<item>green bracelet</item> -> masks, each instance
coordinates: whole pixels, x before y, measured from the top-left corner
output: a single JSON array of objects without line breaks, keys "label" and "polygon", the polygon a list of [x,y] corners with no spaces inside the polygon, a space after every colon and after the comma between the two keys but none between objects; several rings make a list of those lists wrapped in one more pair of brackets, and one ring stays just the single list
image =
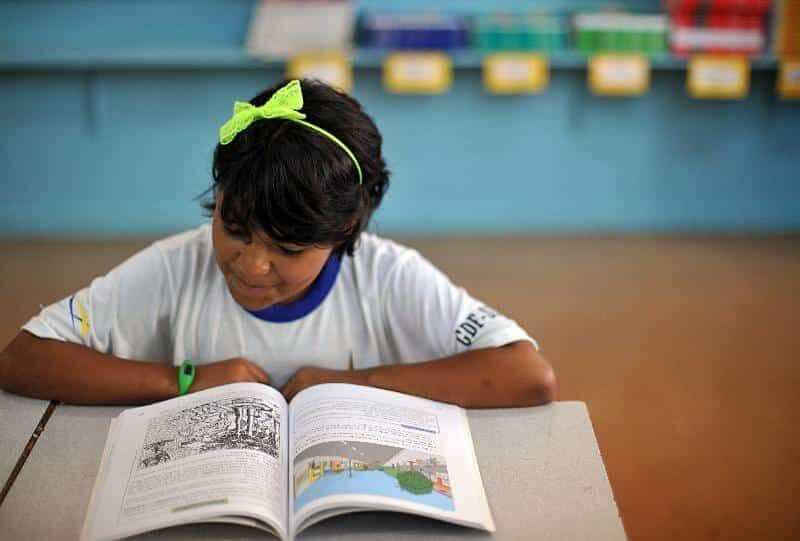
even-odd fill
[{"label": "green bracelet", "polygon": [[196,376],[196,369],[192,361],[186,360],[178,367],[178,396],[185,395],[188,391]]}]

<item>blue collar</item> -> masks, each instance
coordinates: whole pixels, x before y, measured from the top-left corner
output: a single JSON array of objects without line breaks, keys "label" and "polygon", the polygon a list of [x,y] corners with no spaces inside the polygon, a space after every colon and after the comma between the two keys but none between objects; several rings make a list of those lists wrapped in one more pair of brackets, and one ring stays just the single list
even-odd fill
[{"label": "blue collar", "polygon": [[333,287],[337,278],[341,264],[341,259],[336,253],[331,253],[325,264],[305,295],[295,302],[287,304],[275,304],[264,309],[256,311],[246,310],[252,315],[266,321],[276,323],[283,323],[295,321],[307,315],[316,309],[325,299]]}]

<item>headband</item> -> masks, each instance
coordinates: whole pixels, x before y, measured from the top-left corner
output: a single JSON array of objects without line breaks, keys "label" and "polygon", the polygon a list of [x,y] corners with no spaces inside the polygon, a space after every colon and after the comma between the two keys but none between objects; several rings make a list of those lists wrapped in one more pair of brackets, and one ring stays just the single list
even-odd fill
[{"label": "headband", "polygon": [[358,172],[359,184],[363,183],[362,171],[356,157],[346,145],[331,133],[309,122],[305,121],[306,115],[300,111],[303,105],[303,99],[299,80],[293,80],[277,91],[263,106],[256,107],[247,102],[235,101],[232,118],[220,127],[220,145],[227,145],[242,131],[255,121],[262,119],[285,119],[305,126],[323,135],[335,143],[344,150],[353,162]]}]

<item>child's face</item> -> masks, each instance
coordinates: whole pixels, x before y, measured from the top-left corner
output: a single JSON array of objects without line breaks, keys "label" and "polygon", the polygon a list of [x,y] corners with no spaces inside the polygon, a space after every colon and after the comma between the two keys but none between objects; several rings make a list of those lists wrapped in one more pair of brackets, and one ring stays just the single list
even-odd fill
[{"label": "child's face", "polygon": [[243,238],[228,230],[220,217],[221,194],[219,192],[212,227],[212,235],[215,257],[229,289],[235,301],[246,309],[255,311],[264,309],[277,303],[288,303],[299,299],[318,276],[332,250],[332,247],[313,246],[298,246],[289,244],[277,243],[260,231],[254,231],[250,240]]}]

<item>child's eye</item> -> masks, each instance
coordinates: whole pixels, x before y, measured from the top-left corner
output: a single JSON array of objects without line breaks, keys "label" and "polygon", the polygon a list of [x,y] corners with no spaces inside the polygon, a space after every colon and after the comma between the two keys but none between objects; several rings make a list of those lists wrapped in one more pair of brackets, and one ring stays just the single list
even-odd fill
[{"label": "child's eye", "polygon": [[249,241],[250,235],[246,232],[236,227],[229,226],[225,225],[224,228],[226,234],[232,237],[246,241]]},{"label": "child's eye", "polygon": [[276,245],[276,246],[280,252],[286,255],[293,256],[299,255],[299,254],[303,253],[304,249],[303,248],[295,249],[291,249],[281,245]]}]

